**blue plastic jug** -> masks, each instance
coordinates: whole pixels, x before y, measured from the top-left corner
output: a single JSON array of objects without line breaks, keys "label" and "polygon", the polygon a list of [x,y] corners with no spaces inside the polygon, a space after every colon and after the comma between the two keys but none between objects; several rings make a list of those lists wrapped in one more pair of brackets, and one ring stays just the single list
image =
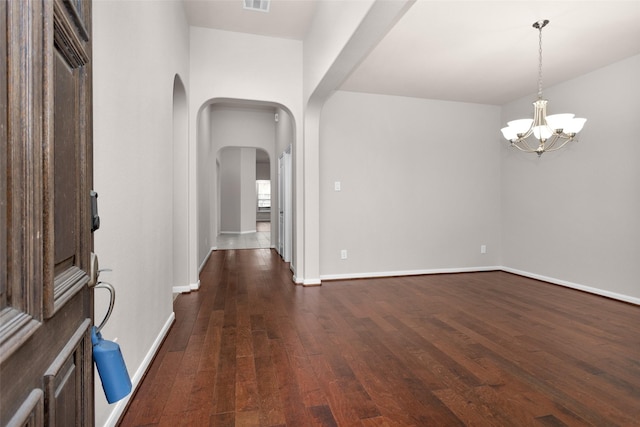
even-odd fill
[{"label": "blue plastic jug", "polygon": [[91,335],[93,347],[93,358],[97,368],[108,403],[113,403],[125,397],[131,392],[132,384],[121,352],[120,347],[117,343],[103,339],[100,332],[99,333],[94,325]]}]

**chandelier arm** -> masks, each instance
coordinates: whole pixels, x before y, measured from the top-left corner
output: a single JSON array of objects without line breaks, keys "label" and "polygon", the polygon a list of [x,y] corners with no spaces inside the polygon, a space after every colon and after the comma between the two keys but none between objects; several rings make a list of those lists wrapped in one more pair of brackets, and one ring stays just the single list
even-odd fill
[{"label": "chandelier arm", "polygon": [[534,119],[532,123],[526,132],[520,136],[518,135],[517,141],[519,142],[521,141],[526,143],[525,139],[526,140],[530,135],[532,135],[534,130],[536,121],[535,120],[535,113],[534,115]]},{"label": "chandelier arm", "polygon": [[[559,134],[557,134],[556,133],[554,142],[550,145],[549,150],[550,151],[556,151],[556,150],[561,148],[569,142],[573,141],[575,138],[575,136],[571,136],[563,133]],[[559,140],[563,141],[562,142],[559,147],[555,148],[554,147]]]},{"label": "chandelier arm", "polygon": [[[536,150],[532,149],[529,145],[525,139],[520,139],[515,142],[515,143],[511,144],[516,147],[522,151],[530,153],[536,152]],[[521,147],[520,144],[524,146],[524,148]]]},{"label": "chandelier arm", "polygon": [[560,135],[554,133],[552,136],[545,141],[545,151],[550,151],[561,137]]},{"label": "chandelier arm", "polygon": [[534,121],[530,127],[525,134],[518,138],[520,140],[524,140],[533,134],[534,129],[535,125],[535,119]]},{"label": "chandelier arm", "polygon": [[536,151],[532,150],[527,146],[527,149],[521,147],[515,143],[511,144],[511,146],[523,152],[528,153],[532,153]]},{"label": "chandelier arm", "polygon": [[550,149],[544,151],[556,151],[562,148],[569,142],[573,141],[574,139],[575,138],[570,138],[566,140],[563,143],[557,147],[550,148]]}]

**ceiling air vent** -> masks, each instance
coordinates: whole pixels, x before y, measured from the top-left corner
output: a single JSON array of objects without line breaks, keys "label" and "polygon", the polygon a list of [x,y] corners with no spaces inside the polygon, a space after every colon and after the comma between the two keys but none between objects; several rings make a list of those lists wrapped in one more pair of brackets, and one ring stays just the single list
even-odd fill
[{"label": "ceiling air vent", "polygon": [[269,10],[270,0],[243,0],[244,8],[245,9],[264,12],[268,12]]}]

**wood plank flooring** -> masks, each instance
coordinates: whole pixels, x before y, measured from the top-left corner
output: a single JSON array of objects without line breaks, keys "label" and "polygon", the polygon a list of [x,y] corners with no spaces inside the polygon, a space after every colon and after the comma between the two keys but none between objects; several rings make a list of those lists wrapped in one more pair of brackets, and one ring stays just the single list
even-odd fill
[{"label": "wood plank flooring", "polygon": [[320,287],[305,288],[293,285],[289,269],[272,249],[215,251],[201,274],[201,290],[178,296],[174,304],[176,321],[121,421],[121,426],[585,426],[640,426],[640,307],[501,272],[489,272],[327,282]]}]

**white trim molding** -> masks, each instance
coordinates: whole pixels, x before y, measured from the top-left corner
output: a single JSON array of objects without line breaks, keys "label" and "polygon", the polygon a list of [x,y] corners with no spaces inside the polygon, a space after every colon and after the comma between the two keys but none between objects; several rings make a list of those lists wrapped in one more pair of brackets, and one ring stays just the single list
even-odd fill
[{"label": "white trim molding", "polygon": [[473,272],[480,272],[502,270],[502,267],[498,266],[486,266],[482,267],[473,267],[451,268],[428,269],[420,270],[387,271],[383,272],[352,273],[346,274],[321,275],[321,280],[343,280],[367,278],[376,278],[400,276],[425,275],[454,273]]},{"label": "white trim molding", "polygon": [[104,427],[110,427],[115,426],[124,412],[130,399],[134,396],[136,391],[145,375],[162,343],[169,331],[175,319],[175,313],[172,312],[162,328],[142,362],[131,379],[132,383],[132,390],[127,397],[117,402],[114,406],[109,416],[105,422]]},{"label": "white trim molding", "polygon": [[188,284],[190,285],[179,286],[175,286],[172,288],[172,292],[175,293],[188,293],[190,292],[199,290],[200,286],[200,281],[199,279],[196,283]]},{"label": "white trim molding", "polygon": [[305,279],[302,281],[302,285],[306,287],[317,286],[321,286],[321,279]]},{"label": "white trim molding", "polygon": [[630,296],[616,293],[596,288],[575,283],[563,280],[541,275],[508,267],[501,267],[501,270],[510,273],[539,280],[553,284],[562,286],[590,293],[638,305],[640,305],[640,298]]},{"label": "white trim molding", "polygon": [[[321,275],[321,280],[342,280],[401,276],[422,275],[473,272],[502,271],[570,288],[610,298],[637,305],[640,305],[640,298],[608,291],[563,280],[537,274],[512,268],[503,266],[487,266],[483,267],[443,268],[437,269],[415,270],[376,272]],[[319,286],[320,282],[311,281],[308,284],[305,280],[302,284],[305,286]],[[296,280],[294,275],[294,281],[299,284]]]},{"label": "white trim molding", "polygon": [[304,278],[296,276],[296,270],[294,264],[291,262],[289,266],[289,268],[292,273],[292,278],[293,282],[297,285],[303,285],[304,283]]},{"label": "white trim molding", "polygon": [[175,294],[176,293],[186,293],[191,292],[191,285],[185,285],[183,286],[175,286],[172,288],[172,292]]}]

